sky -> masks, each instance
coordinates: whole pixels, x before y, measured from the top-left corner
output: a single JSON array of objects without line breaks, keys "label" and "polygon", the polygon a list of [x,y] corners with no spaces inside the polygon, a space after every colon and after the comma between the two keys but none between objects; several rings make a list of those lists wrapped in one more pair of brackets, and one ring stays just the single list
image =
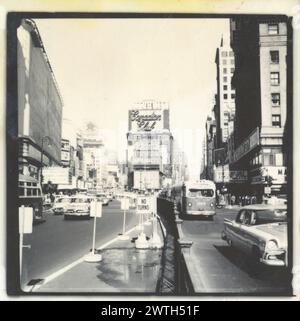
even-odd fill
[{"label": "sky", "polygon": [[63,116],[73,122],[79,128],[89,121],[93,121],[103,132],[109,146],[118,151],[119,159],[124,159],[125,155],[128,110],[137,102],[147,99],[169,102],[170,111],[170,129],[178,144],[186,154],[191,176],[198,176],[200,172],[202,145],[205,129],[205,120],[213,106],[216,89],[216,72],[215,55],[222,36],[228,37],[229,29],[229,19],[201,19],[35,19],[63,99]]}]

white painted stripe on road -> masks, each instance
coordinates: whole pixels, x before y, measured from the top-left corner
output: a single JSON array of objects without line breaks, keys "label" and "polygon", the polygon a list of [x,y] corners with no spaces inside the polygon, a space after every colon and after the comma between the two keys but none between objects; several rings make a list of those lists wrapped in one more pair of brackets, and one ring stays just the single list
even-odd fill
[{"label": "white painted stripe on road", "polygon": [[[44,281],[42,284],[38,284],[32,287],[31,290],[35,289],[34,290],[38,289],[42,286],[43,286],[59,276],[63,274],[77,265],[83,262],[84,262],[85,255],[68,265],[53,273],[45,278],[44,277]],[[101,250],[105,248],[116,241],[120,239],[119,238],[118,236],[113,239],[109,241],[97,248],[97,250]],[[129,234],[135,230],[138,226],[139,225],[136,225],[125,233],[126,235]],[[147,221],[142,224],[145,225],[145,224]]]}]

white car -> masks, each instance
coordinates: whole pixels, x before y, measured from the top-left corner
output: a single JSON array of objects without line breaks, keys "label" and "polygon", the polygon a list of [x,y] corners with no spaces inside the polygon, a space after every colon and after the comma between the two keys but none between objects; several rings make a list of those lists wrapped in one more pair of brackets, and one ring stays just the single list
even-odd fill
[{"label": "white car", "polygon": [[256,266],[260,263],[265,265],[274,266],[287,266],[288,257],[287,256],[288,244],[287,239],[287,206],[283,204],[255,204],[244,206],[239,212],[235,220],[224,219],[224,229],[222,233],[222,239],[226,241],[230,245],[244,252],[251,258],[251,262]]},{"label": "white car", "polygon": [[90,218],[90,202],[95,198],[90,196],[82,195],[78,195],[76,196],[72,196],[71,195],[69,204],[66,207],[64,213],[64,218],[67,219],[71,217],[83,217]]},{"label": "white car", "polygon": [[64,213],[66,207],[70,202],[70,197],[68,196],[62,196],[57,198],[56,197],[54,204],[52,208],[54,215],[60,215]]}]

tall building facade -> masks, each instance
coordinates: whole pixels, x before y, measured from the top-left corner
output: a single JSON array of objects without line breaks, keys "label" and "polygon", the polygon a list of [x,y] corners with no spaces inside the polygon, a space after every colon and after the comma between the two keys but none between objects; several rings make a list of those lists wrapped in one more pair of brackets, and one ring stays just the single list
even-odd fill
[{"label": "tall building facade", "polygon": [[217,129],[217,148],[222,148],[227,141],[229,136],[233,130],[233,122],[235,111],[235,89],[232,87],[231,82],[235,67],[234,55],[229,43],[229,39],[225,37],[222,37],[220,46],[217,48],[216,53],[215,61],[217,69],[217,91],[216,100],[215,117]]},{"label": "tall building facade", "polygon": [[60,165],[61,159],[61,142],[62,120],[62,113],[63,103],[53,71],[48,58],[39,32],[33,20],[28,19],[24,19],[17,30],[18,88],[18,119],[19,163],[19,174],[28,175],[41,180],[41,170],[42,166]]},{"label": "tall building facade", "polygon": [[169,120],[169,108],[167,103],[163,102],[159,102],[152,100],[145,100],[135,105],[133,109],[129,110],[128,118],[127,151],[128,177],[128,187],[135,189],[158,189],[162,187],[164,181],[171,180],[172,174],[172,147],[173,137],[170,131]]},{"label": "tall building facade", "polygon": [[243,169],[248,171],[248,193],[255,194],[260,197],[265,194],[286,194],[286,179],[287,169],[286,154],[284,150],[284,142],[286,131],[287,111],[293,107],[288,104],[287,90],[288,86],[288,59],[289,55],[288,48],[288,24],[286,18],[272,18],[236,17],[231,19],[230,25],[231,31],[231,45],[235,53],[236,67],[232,83],[236,91],[236,111],[234,133],[234,141],[235,149],[232,161],[230,165],[232,169]]},{"label": "tall building facade", "polygon": [[102,187],[103,164],[104,160],[104,143],[98,129],[92,122],[87,124],[86,129],[82,133],[81,141],[83,153],[83,176],[86,183],[86,188],[91,188]]}]

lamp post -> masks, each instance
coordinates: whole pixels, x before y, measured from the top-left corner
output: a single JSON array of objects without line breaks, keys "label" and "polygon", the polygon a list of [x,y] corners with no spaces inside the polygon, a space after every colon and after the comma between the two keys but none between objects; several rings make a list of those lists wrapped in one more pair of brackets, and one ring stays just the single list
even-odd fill
[{"label": "lamp post", "polygon": [[40,183],[42,187],[43,179],[43,163],[44,147],[44,142],[45,140],[48,141],[48,146],[51,146],[51,138],[48,136],[44,136],[42,137],[41,152],[41,159],[40,163],[41,161],[40,176]]}]

